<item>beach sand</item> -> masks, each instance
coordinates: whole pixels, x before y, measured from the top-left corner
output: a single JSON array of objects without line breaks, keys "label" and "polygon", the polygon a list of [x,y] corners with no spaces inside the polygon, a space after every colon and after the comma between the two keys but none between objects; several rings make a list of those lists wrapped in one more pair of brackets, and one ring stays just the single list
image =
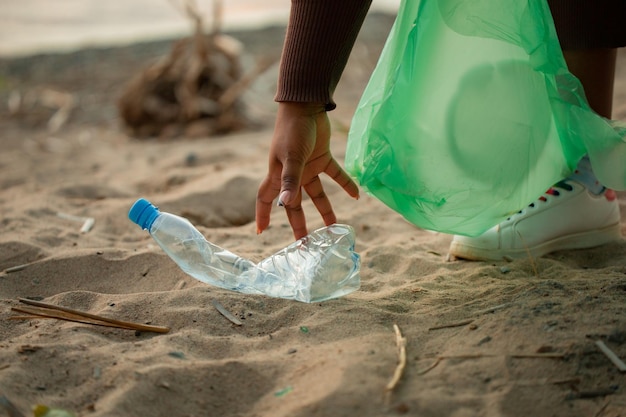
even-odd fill
[{"label": "beach sand", "polygon": [[[0,159],[0,327],[0,395],[28,417],[36,404],[72,411],[76,416],[396,416],[626,416],[626,376],[597,348],[597,339],[626,361],[626,242],[620,241],[590,250],[558,252],[540,259],[494,262],[447,261],[446,256],[451,236],[420,230],[367,194],[355,202],[329,181],[324,180],[340,222],[354,226],[362,262],[362,289],[340,299],[312,304],[234,293],[203,284],[186,275],[157,247],[149,235],[128,220],[127,211],[136,199],[145,196],[164,210],[188,217],[210,241],[256,262],[293,242],[283,211],[274,209],[271,227],[257,237],[253,220],[256,189],[265,172],[274,111],[275,65],[256,81],[246,96],[250,114],[261,123],[258,128],[221,137],[138,140],[123,133],[114,104],[126,81],[151,59],[169,51],[167,41],[0,61],[0,124],[2,132]],[[369,15],[337,93],[338,109],[332,113],[335,156],[343,158],[350,118],[384,41],[392,16]],[[169,327],[169,333],[140,332],[51,319],[13,320],[19,298],[29,298],[112,318]],[[68,123],[52,134],[46,125],[53,111],[39,105],[10,118],[6,107],[12,90],[37,97],[46,88],[71,93],[79,102]],[[279,54],[284,28],[232,33],[245,43],[245,60],[249,65],[257,56]],[[626,118],[626,54],[621,51],[616,85],[615,118]],[[392,391],[384,391],[400,359],[394,324],[406,340],[406,367]],[[212,306],[215,299],[243,323],[234,326]],[[309,201],[304,202],[311,229],[323,225]],[[84,217],[96,220],[91,231],[80,233]],[[13,415],[0,400],[0,415]],[[624,216],[626,197],[619,193]]]}]

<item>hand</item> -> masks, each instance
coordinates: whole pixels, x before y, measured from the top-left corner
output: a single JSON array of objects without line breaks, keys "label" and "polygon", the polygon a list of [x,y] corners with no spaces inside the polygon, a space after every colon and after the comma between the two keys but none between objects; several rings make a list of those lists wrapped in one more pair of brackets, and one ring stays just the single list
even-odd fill
[{"label": "hand", "polygon": [[353,198],[359,198],[359,188],[334,158],[329,150],[330,138],[330,123],[323,105],[307,103],[279,102],[275,128],[269,155],[269,166],[267,175],[261,184],[257,193],[256,212],[257,234],[268,228],[273,200],[279,196],[278,204],[284,206],[295,237],[299,239],[307,235],[306,219],[301,205],[302,197],[302,188],[309,195],[326,225],[330,225],[336,222],[336,217],[318,175],[324,173],[333,179]]}]

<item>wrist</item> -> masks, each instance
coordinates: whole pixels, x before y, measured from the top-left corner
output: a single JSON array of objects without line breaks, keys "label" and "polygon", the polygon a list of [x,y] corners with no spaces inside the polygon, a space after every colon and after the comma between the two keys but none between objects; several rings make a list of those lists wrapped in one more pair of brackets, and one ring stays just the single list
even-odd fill
[{"label": "wrist", "polygon": [[297,113],[303,115],[316,115],[326,113],[326,107],[325,103],[319,102],[299,102],[283,101],[278,103],[280,111],[286,111],[290,113]]}]

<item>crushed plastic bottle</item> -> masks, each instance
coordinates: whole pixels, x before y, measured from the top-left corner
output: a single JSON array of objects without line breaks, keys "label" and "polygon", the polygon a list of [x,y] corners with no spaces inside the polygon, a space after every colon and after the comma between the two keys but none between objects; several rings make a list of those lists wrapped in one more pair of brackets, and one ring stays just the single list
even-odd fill
[{"label": "crushed plastic bottle", "polygon": [[246,294],[261,294],[278,298],[291,299],[307,303],[322,301],[342,297],[360,288],[360,257],[354,250],[355,238],[354,229],[350,225],[336,224],[321,228],[298,240],[275,254],[256,264],[210,242],[186,219],[170,213],[162,212],[147,200],[138,199],[127,214],[131,220],[147,231],[172,260],[186,273],[204,283]]}]

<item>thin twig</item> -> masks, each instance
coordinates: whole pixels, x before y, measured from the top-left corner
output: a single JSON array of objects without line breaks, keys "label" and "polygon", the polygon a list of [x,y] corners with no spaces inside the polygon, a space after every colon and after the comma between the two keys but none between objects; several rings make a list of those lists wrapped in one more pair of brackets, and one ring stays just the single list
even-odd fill
[{"label": "thin twig", "polygon": [[604,342],[600,340],[596,340],[595,343],[598,347],[613,364],[618,368],[620,372],[626,372],[626,365],[613,351],[608,348]]},{"label": "thin twig", "polygon": [[398,351],[398,363],[396,367],[392,378],[386,386],[384,391],[388,394],[391,393],[401,379],[404,369],[406,365],[406,339],[402,335],[398,326],[395,323],[393,326],[396,338],[396,344]]},{"label": "thin twig", "polygon": [[590,399],[600,397],[605,397],[609,395],[612,395],[616,393],[616,389],[612,388],[605,389],[601,389],[588,391],[578,391],[569,393],[565,398],[569,400],[578,399]]},{"label": "thin twig", "polygon": [[423,375],[425,374],[434,368],[440,363],[443,358],[439,357],[431,364],[431,365],[417,372],[418,375]]},{"label": "thin twig", "polygon": [[573,377],[575,378],[570,378],[558,380],[556,380],[548,381],[552,384],[557,385],[566,385],[579,384],[582,380],[578,377]]},{"label": "thin twig", "polygon": [[474,314],[479,315],[480,315],[497,311],[498,310],[503,309],[513,304],[511,303],[506,303],[498,305],[486,309],[480,310]]},{"label": "thin twig", "polygon": [[[13,310],[44,317],[51,317],[64,320],[104,326],[123,328],[133,330],[146,331],[160,333],[167,333],[170,329],[166,327],[156,326],[118,320],[67,308],[50,304],[32,300],[20,298],[19,301],[25,304],[42,308],[37,310],[20,308],[13,308]],[[69,313],[67,314],[60,314],[59,312]]]},{"label": "thin twig", "polygon": [[[425,374],[434,368],[442,361],[448,359],[477,359],[496,356],[498,355],[486,354],[468,354],[464,355],[444,355],[438,356],[432,364],[425,368],[416,372],[419,376]],[[538,358],[559,359],[563,359],[565,355],[561,354],[513,354],[515,355],[508,355],[513,358]],[[552,383],[557,384],[571,382],[571,381],[556,381]]]},{"label": "thin twig", "polygon": [[418,375],[422,375],[425,374],[434,368],[442,361],[446,359],[474,359],[493,356],[494,355],[478,354],[469,354],[465,355],[446,355],[437,357],[435,361],[429,366],[417,372]]},{"label": "thin twig", "polygon": [[242,326],[242,322],[239,320],[222,305],[215,299],[212,299],[211,302],[213,306],[217,311],[234,324],[238,326]]},{"label": "thin twig", "polygon": [[472,323],[475,320],[471,319],[470,319],[459,322],[453,323],[436,326],[428,328],[429,332],[431,330],[436,330],[448,328],[459,327]]},{"label": "thin twig", "polygon": [[513,354],[509,356],[512,358],[520,359],[527,358],[540,358],[557,359],[561,359],[565,358],[565,354],[558,354],[556,353],[552,354],[549,353],[545,354]]},{"label": "thin twig", "polygon": [[11,273],[20,271],[25,269],[28,265],[29,264],[21,264],[23,265],[19,265],[5,269],[5,271],[4,272],[8,274]]},{"label": "thin twig", "polygon": [[230,108],[235,102],[254,80],[263,73],[277,61],[274,59],[266,58],[258,61],[253,69],[231,85],[221,95],[218,99],[218,102],[222,108]]}]

